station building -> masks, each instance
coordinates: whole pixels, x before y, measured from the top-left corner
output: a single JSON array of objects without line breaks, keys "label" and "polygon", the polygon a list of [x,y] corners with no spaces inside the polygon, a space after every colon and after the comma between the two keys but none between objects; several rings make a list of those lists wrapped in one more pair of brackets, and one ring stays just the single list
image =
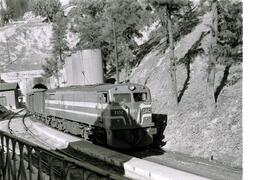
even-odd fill
[{"label": "station building", "polygon": [[19,87],[18,83],[0,83],[0,104],[5,107],[11,109],[15,109],[19,108],[18,95],[19,97]]}]

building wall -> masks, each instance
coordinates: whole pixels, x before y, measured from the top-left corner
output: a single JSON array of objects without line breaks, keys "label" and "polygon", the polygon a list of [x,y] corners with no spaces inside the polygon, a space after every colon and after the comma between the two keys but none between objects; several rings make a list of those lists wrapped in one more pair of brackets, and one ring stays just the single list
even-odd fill
[{"label": "building wall", "polygon": [[17,109],[18,107],[18,102],[17,95],[18,97],[17,92],[16,94],[14,90],[10,90],[12,91],[0,91],[0,97],[6,97],[6,104],[2,106],[4,106],[8,108]]}]

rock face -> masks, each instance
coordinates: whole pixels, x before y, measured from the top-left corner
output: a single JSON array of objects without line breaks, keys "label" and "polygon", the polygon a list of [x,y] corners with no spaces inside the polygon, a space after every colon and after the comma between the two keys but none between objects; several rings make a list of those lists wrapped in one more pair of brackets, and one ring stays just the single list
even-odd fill
[{"label": "rock face", "polygon": [[1,56],[0,59],[1,71],[4,72],[16,71],[35,70],[41,69],[41,64],[44,62],[45,58],[51,56],[51,50],[52,46],[50,42],[50,38],[52,34],[52,25],[47,23],[43,23],[41,19],[34,19],[29,20],[17,21],[9,24],[0,28],[0,52]]},{"label": "rock face", "polygon": [[[130,81],[142,84],[146,83],[151,90],[153,102],[153,111],[157,113],[164,113],[168,114],[168,123],[165,131],[166,149],[208,159],[212,156],[213,159],[237,168],[242,166],[242,68],[241,64],[236,66],[231,67],[227,85],[223,89],[219,96],[216,106],[217,106],[215,114],[211,117],[207,114],[207,85],[206,81],[207,75],[207,64],[208,58],[207,54],[196,57],[195,61],[191,65],[191,73],[188,87],[184,94],[180,103],[175,107],[170,106],[170,86],[169,63],[169,53],[162,54],[157,51],[153,51],[145,56],[140,65],[131,72]],[[175,53],[178,58],[183,57],[188,50],[199,38],[202,32],[209,30],[207,24],[210,24],[211,18],[207,13],[202,19],[202,23],[195,28],[194,31],[183,38],[176,44]],[[182,89],[187,76],[186,69],[183,65],[178,65],[177,70],[178,91]],[[218,65],[216,76],[216,86],[219,84],[223,74],[224,67]],[[207,52],[210,40],[209,35],[206,35],[202,41],[201,47]]]}]

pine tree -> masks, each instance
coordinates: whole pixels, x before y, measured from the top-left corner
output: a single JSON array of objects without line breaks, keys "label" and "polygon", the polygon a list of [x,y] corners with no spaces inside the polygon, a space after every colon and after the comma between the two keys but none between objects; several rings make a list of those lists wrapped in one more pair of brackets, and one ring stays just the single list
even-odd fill
[{"label": "pine tree", "polygon": [[[0,14],[1,18],[0,18],[3,24],[8,23],[11,19],[15,20],[23,16],[25,12],[29,9],[29,4],[28,0],[7,0],[9,1],[0,2]],[[4,9],[4,6],[6,6],[6,9]]]},{"label": "pine tree", "polygon": [[[141,37],[140,29],[149,24],[148,18],[151,17],[150,13],[143,8],[138,1],[124,0],[97,1],[76,1],[76,7],[71,13],[74,18],[75,16],[74,27],[74,32],[78,32],[80,35],[80,41],[77,45],[78,49],[91,48],[101,48],[104,60],[109,74],[114,73],[116,68],[115,64],[116,54],[119,59],[119,69],[126,65],[125,61],[134,61],[135,58],[133,50],[138,47],[133,37]],[[145,15],[146,12],[149,15]],[[115,48],[116,44],[118,48]]]},{"label": "pine tree", "polygon": [[[142,35],[140,31],[142,29],[146,26],[150,24],[151,20],[151,14],[147,11],[141,5],[138,1],[122,0],[112,0],[106,5],[105,16],[108,22],[105,27],[103,33],[106,38],[109,39],[113,38],[115,54],[115,62],[117,78],[117,82],[119,81],[118,68],[120,65],[125,67],[125,69],[129,69],[130,63],[135,60],[135,56],[132,50],[137,47],[137,45],[134,40],[134,37],[141,37]],[[115,34],[112,38],[111,34]]]},{"label": "pine tree", "polygon": [[[208,84],[208,90],[209,96],[208,109],[210,116],[215,110],[216,104],[218,96],[223,88],[226,84],[227,78],[229,74],[230,67],[235,64],[242,62],[242,2],[240,1],[232,2],[234,1],[222,0],[218,1],[214,0],[211,3],[212,8],[211,9],[212,17],[211,34],[212,34],[211,43],[209,50],[208,76],[207,80]],[[225,66],[223,77],[219,85],[214,90],[215,84],[215,69],[218,64]]]},{"label": "pine tree", "polygon": [[53,22],[54,20],[55,15],[59,12],[61,8],[61,4],[59,0],[35,0],[33,3],[31,8],[35,15],[39,15],[45,17],[46,17],[49,22]]},{"label": "pine tree", "polygon": [[171,87],[172,105],[176,105],[178,102],[177,82],[176,79],[176,59],[174,53],[174,37],[173,26],[174,24],[173,19],[173,15],[177,15],[177,13],[181,12],[181,10],[188,6],[190,2],[187,0],[149,0],[149,3],[154,7],[157,12],[159,16],[159,20],[160,20],[162,25],[165,27],[168,41],[169,42],[170,56],[170,69],[171,83]]},{"label": "pine tree", "polygon": [[212,6],[211,13],[212,17],[211,32],[211,43],[209,48],[209,52],[208,71],[207,81],[208,101],[208,114],[211,115],[214,113],[215,109],[215,99],[214,95],[215,77],[216,71],[217,57],[215,51],[215,49],[217,45],[217,41],[218,29],[217,30],[218,24],[217,4],[217,0],[213,0],[211,6]]},{"label": "pine tree", "polygon": [[217,87],[215,91],[214,98],[215,96],[215,102],[217,102],[218,97],[221,91],[226,84],[230,69],[232,65],[238,64],[242,62],[242,46],[243,42],[242,38],[243,34],[242,21],[242,1],[234,2],[230,1],[220,0],[218,4],[217,12],[219,21],[218,22],[218,27],[217,44],[215,52],[217,57],[217,64],[225,65],[225,67],[222,79],[220,83]]},{"label": "pine tree", "polygon": [[64,16],[64,12],[60,11],[55,16],[55,21],[53,25],[53,34],[51,40],[51,41],[53,45],[53,54],[55,58],[59,60],[60,65],[64,63],[65,56],[65,52],[69,51],[69,49],[66,35],[67,27],[67,20]]}]

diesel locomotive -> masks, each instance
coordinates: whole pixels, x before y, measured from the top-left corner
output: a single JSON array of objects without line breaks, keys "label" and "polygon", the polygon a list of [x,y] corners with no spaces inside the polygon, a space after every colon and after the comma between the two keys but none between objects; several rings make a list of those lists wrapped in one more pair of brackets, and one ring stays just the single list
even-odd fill
[{"label": "diesel locomotive", "polygon": [[157,130],[152,120],[151,99],[150,89],[145,86],[137,84],[130,83],[126,84],[106,84],[64,87],[55,89],[33,89],[33,92],[27,94],[27,107],[30,112],[40,119],[46,124],[56,129],[76,135],[79,135],[88,140],[92,140],[94,143],[103,144],[116,148],[126,149],[129,148],[140,148],[148,146],[153,143],[153,135],[157,134]]}]

